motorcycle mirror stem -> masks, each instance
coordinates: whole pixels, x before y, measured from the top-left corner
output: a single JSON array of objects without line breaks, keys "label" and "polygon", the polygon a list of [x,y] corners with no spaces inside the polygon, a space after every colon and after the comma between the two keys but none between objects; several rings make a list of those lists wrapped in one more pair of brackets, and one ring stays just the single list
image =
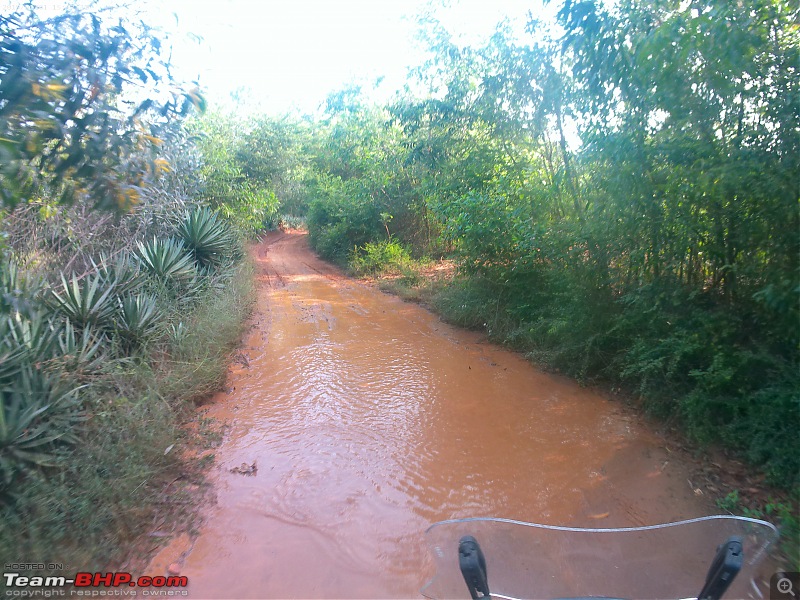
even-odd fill
[{"label": "motorcycle mirror stem", "polygon": [[[717,548],[717,552],[708,572],[704,586],[696,600],[719,600],[728,588],[741,569],[743,561],[742,539],[737,536],[732,536]],[[464,536],[460,539],[458,550],[459,566],[472,600],[491,597],[488,584],[488,578],[485,558],[478,542],[473,536]]]},{"label": "motorcycle mirror stem", "polygon": [[472,600],[477,600],[480,598],[490,598],[485,557],[476,539],[472,536],[464,536],[460,539],[458,550],[459,566],[471,596]]},{"label": "motorcycle mirror stem", "polygon": [[698,596],[698,600],[719,600],[741,569],[743,560],[742,538],[737,536],[732,536],[717,548],[717,553],[707,575],[705,585]]}]

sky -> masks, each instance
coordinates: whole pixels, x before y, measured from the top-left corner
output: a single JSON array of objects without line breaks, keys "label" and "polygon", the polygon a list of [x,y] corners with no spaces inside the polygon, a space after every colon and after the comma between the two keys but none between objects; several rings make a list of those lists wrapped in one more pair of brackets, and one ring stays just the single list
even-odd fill
[{"label": "sky", "polygon": [[[235,92],[252,108],[266,112],[315,111],[329,93],[354,81],[370,89],[380,76],[384,78],[374,95],[387,97],[402,85],[407,67],[420,62],[425,54],[416,39],[416,16],[430,7],[428,0],[147,0],[143,7],[149,20],[170,29],[174,49],[173,62],[179,75],[190,80],[198,80],[212,106],[228,103]],[[437,0],[435,14],[450,32],[472,43],[489,36],[498,22],[505,18],[517,18],[523,23],[528,11],[540,4],[536,0]]]}]

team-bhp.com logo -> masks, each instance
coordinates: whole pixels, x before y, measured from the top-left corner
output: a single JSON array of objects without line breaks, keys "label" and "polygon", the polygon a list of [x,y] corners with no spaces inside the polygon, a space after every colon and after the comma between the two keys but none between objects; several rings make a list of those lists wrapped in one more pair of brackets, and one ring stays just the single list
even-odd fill
[{"label": "team-bhp.com logo", "polygon": [[[129,572],[78,572],[71,578],[60,576],[30,576],[7,571],[3,576],[6,589],[6,596],[24,598],[63,596],[136,596],[137,592],[129,588],[142,588],[141,596],[177,596],[186,595],[186,591],[179,588],[187,588],[188,578],[184,576],[142,576],[135,578]],[[114,592],[102,588],[115,588]]]}]

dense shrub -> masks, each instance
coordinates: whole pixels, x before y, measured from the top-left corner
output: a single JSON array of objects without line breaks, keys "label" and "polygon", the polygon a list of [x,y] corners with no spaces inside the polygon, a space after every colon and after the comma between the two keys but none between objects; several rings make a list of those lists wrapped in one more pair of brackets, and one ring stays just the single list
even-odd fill
[{"label": "dense shrub", "polygon": [[358,185],[346,184],[334,177],[318,187],[318,196],[310,203],[307,218],[311,246],[323,257],[344,264],[353,249],[375,239],[381,230],[381,222],[379,209]]},{"label": "dense shrub", "polygon": [[356,273],[370,275],[378,273],[400,273],[409,272],[412,262],[410,251],[395,240],[385,240],[378,242],[369,242],[360,247],[355,248],[350,254],[349,265]]}]

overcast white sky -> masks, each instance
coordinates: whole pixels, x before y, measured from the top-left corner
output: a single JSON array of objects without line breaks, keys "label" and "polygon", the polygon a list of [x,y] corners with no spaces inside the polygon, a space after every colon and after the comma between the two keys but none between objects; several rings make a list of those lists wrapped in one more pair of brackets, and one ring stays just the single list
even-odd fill
[{"label": "overcast white sky", "polygon": [[[417,28],[415,17],[427,4],[425,0],[146,0],[145,6],[152,18],[181,33],[174,36],[175,52],[173,60],[183,77],[198,78],[212,103],[219,103],[230,97],[230,92],[246,87],[251,101],[268,111],[285,111],[294,108],[312,112],[329,92],[353,81],[369,84],[381,76],[386,77],[383,88],[386,93],[398,87],[404,78],[406,67],[419,62],[421,55],[413,40]],[[496,23],[506,17],[524,19],[528,10],[541,11],[539,0],[452,0],[435,12],[449,30],[474,40],[491,34]],[[188,32],[204,38],[200,44],[184,41]]]}]

